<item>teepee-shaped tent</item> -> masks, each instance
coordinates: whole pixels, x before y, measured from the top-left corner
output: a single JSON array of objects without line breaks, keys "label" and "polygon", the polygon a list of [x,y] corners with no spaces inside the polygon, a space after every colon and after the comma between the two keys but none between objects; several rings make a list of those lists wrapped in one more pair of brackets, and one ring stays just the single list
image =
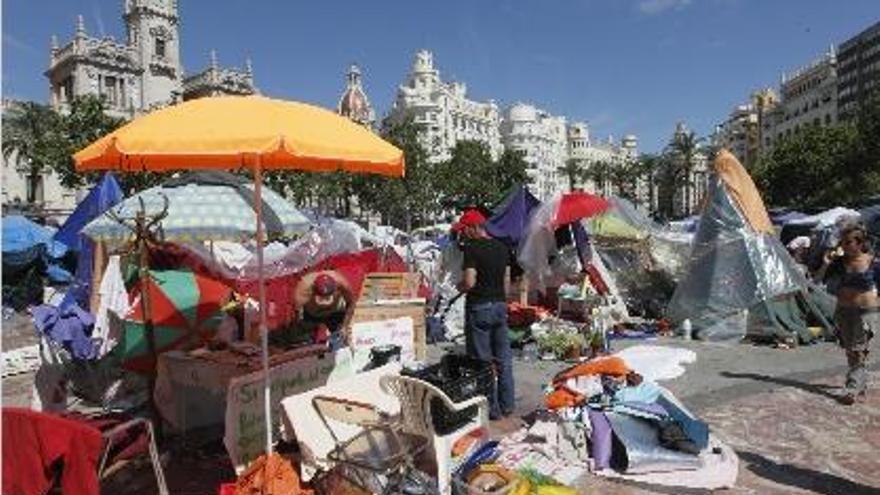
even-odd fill
[{"label": "teepee-shaped tent", "polygon": [[746,330],[745,310],[781,295],[795,293],[805,289],[806,281],[780,242],[773,234],[773,228],[765,207],[751,178],[736,158],[726,150],[722,150],[713,163],[714,172],[710,180],[707,199],[694,240],[687,270],[668,305],[667,316],[678,324],[689,317],[695,329],[710,337],[721,334],[743,336]]}]

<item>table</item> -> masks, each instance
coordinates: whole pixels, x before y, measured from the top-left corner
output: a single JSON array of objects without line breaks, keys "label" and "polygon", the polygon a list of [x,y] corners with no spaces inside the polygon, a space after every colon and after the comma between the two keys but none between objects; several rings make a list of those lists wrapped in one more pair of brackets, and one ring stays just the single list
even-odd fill
[{"label": "table", "polygon": [[[234,378],[260,371],[262,367],[260,355],[245,356],[224,350],[209,352],[200,356],[180,351],[172,351],[161,354],[158,359],[156,387],[154,391],[154,399],[160,414],[173,431],[184,433],[199,429],[224,428],[228,387]],[[325,346],[308,346],[289,351],[271,353],[270,370],[291,361],[325,353]]]}]

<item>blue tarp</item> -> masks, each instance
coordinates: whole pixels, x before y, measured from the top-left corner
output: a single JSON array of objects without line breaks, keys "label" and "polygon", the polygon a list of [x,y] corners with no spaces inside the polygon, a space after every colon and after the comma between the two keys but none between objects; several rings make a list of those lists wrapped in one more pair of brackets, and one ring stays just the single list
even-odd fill
[{"label": "blue tarp", "polygon": [[530,193],[527,187],[521,185],[515,187],[507,197],[494,209],[493,214],[486,224],[486,229],[489,234],[515,248],[525,236],[530,217],[534,210],[540,205],[540,201]]},{"label": "blue tarp", "polygon": [[61,307],[68,307],[74,302],[85,308],[88,308],[93,266],[93,256],[94,246],[93,242],[80,232],[84,226],[124,199],[123,193],[115,177],[108,172],[79,204],[71,215],[55,235],[55,240],[64,244],[77,253],[77,269],[75,278],[62,303]]},{"label": "blue tarp", "polygon": [[2,246],[3,264],[16,268],[27,266],[41,256],[46,257],[45,261],[49,264],[53,260],[61,258],[66,254],[67,250],[66,246],[60,243],[53,242],[51,232],[44,227],[33,222],[22,216],[7,216],[2,219]]}]

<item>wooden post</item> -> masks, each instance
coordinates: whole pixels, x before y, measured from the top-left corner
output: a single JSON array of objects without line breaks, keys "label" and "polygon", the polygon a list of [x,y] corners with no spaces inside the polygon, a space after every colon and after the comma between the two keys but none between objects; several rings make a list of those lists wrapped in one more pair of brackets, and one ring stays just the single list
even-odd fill
[{"label": "wooden post", "polygon": [[[149,270],[149,251],[147,241],[148,236],[145,210],[141,210],[135,219],[136,235],[136,241],[138,250],[141,305],[146,342],[150,358],[156,365],[158,360],[154,332],[152,316],[152,308],[149,290],[150,275]],[[156,371],[155,366],[148,375],[149,391],[149,398],[148,402],[150,414],[156,430],[157,437],[161,439],[163,435],[162,420],[155,403],[154,394],[156,382]]]}]

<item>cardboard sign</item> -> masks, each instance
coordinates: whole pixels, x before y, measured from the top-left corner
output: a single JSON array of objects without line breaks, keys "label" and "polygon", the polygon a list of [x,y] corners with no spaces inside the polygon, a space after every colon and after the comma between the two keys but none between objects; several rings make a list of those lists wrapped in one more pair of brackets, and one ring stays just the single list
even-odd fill
[{"label": "cardboard sign", "polygon": [[[261,371],[234,378],[230,382],[227,391],[224,443],[237,473],[243,471],[250,462],[265,452],[264,376]],[[273,438],[279,438],[280,426],[280,402],[283,398],[319,387],[325,384],[335,365],[333,357],[328,353],[325,357],[311,356],[305,357],[271,368],[269,372],[271,387]]]},{"label": "cardboard sign", "polygon": [[415,356],[414,323],[412,317],[404,317],[386,320],[352,323],[351,330],[351,339],[350,344],[356,357],[364,353],[369,354],[371,348],[379,346],[392,345],[397,345],[401,347],[401,360],[405,362],[413,360]]}]

